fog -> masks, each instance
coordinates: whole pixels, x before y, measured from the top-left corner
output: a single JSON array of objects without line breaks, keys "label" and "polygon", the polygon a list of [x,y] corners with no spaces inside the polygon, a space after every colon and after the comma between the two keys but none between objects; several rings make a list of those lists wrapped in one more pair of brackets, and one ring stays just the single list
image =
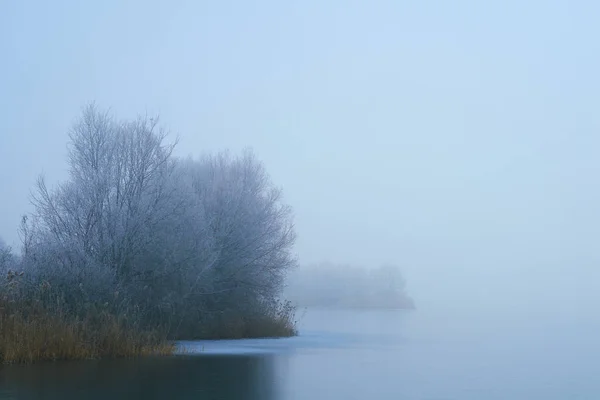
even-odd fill
[{"label": "fog", "polygon": [[326,307],[354,309],[405,309],[413,310],[415,306],[406,289],[406,282],[399,267],[395,265],[383,265],[373,268],[368,268],[350,265],[337,265],[329,263],[323,263],[296,269],[288,274],[288,283],[284,293],[285,298],[300,307]]},{"label": "fog", "polygon": [[450,312],[536,310],[566,317],[596,304],[600,276],[596,244],[600,235],[599,190],[596,181],[600,167],[597,151],[600,145],[598,104],[600,55],[595,24],[600,5],[587,1],[407,2],[386,1],[222,2],[111,0],[94,4],[71,1],[33,1],[3,2],[0,6],[0,234],[9,245],[19,247],[17,231],[21,215],[30,210],[29,193],[41,171],[50,184],[65,179],[67,131],[86,103],[94,101],[126,119],[140,113],[160,114],[161,122],[180,138],[178,156],[251,146],[295,210],[298,258],[303,266],[323,262],[369,266],[392,263],[400,266],[419,310],[437,306]]}]

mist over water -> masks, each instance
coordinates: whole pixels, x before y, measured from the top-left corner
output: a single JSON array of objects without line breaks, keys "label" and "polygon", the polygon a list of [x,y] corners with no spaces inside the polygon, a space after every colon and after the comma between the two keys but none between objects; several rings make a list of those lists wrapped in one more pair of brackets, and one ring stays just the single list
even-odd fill
[{"label": "mist over water", "polygon": [[[439,400],[600,399],[600,345],[596,335],[600,328],[600,213],[599,102],[600,84],[599,5],[590,1],[394,1],[212,2],[149,0],[89,2],[31,0],[0,3],[0,248],[20,249],[19,222],[32,209],[28,197],[38,174],[43,172],[50,187],[68,177],[66,133],[83,106],[91,101],[125,119],[148,111],[180,138],[177,157],[252,147],[293,210],[299,270],[328,261],[335,264],[363,266],[367,271],[387,263],[398,266],[406,283],[404,294],[414,300],[415,311],[299,308],[300,336],[291,339],[186,343],[195,354],[158,359],[72,362],[0,367],[0,398],[246,398],[250,399],[359,398]],[[330,303],[330,293],[345,293],[346,305],[366,304],[351,296],[365,275],[345,280],[321,276],[304,280]],[[176,244],[182,238],[159,231]]]}]

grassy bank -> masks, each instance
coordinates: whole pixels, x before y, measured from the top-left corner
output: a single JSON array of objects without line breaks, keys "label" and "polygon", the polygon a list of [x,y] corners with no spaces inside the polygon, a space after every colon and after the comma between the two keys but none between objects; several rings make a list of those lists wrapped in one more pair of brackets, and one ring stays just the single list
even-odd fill
[{"label": "grassy bank", "polygon": [[36,285],[37,289],[24,292],[19,288],[17,275],[11,272],[0,286],[0,363],[30,363],[38,361],[133,357],[152,355],[171,355],[175,349],[174,340],[219,339],[234,339],[264,337],[284,337],[296,335],[294,308],[286,302],[270,313],[243,316],[232,312],[223,312],[209,321],[199,322],[193,331],[176,334],[175,326],[166,324],[157,328],[157,320],[150,325],[144,315],[135,307],[125,308],[115,304],[104,303],[100,304],[92,303],[80,304],[75,307],[66,303],[64,293],[55,292],[45,284]]},{"label": "grassy bank", "polygon": [[[0,303],[0,363],[28,363],[47,360],[63,360],[132,357],[151,355],[170,355],[176,349],[166,330],[142,328],[127,320],[126,315],[117,315],[107,312],[91,313],[84,317],[72,316],[47,307],[32,310],[29,305]],[[239,317],[223,320],[221,325],[215,325],[203,331],[202,336],[192,337],[181,336],[175,339],[185,340],[208,339],[234,339],[268,337],[287,337],[296,335],[296,329],[292,320],[286,315],[247,318]]]},{"label": "grassy bank", "polygon": [[0,301],[0,363],[28,363],[37,361],[69,359],[89,359],[109,357],[131,357],[154,354],[161,355],[172,354],[174,345],[168,341],[164,330],[156,330],[141,329],[125,315],[116,315],[107,311],[98,311],[94,306],[83,316],[70,314],[58,303],[50,305],[35,301]]},{"label": "grassy bank", "polygon": [[120,321],[120,317],[108,314],[102,314],[98,316],[81,319],[67,317],[46,312],[30,315],[24,315],[18,312],[12,314],[1,312],[0,317],[0,360],[4,363],[25,363],[46,360],[73,359],[88,359],[108,357],[129,357],[154,354],[171,354],[175,348],[159,332],[139,330],[128,327]]}]

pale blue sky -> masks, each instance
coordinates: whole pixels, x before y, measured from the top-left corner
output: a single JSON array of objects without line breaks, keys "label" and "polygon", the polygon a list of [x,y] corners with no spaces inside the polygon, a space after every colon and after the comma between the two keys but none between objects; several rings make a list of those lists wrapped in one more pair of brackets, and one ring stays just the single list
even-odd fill
[{"label": "pale blue sky", "polygon": [[[328,260],[364,264],[391,261],[405,266],[412,287],[447,289],[470,276],[477,285],[476,291],[486,290],[486,283],[528,275],[540,290],[598,288],[600,221],[599,207],[600,49],[600,5],[591,1],[218,1],[4,1],[0,5],[0,235],[14,244],[20,215],[28,209],[27,193],[42,170],[52,182],[65,177],[66,131],[85,103],[93,100],[124,118],[146,111],[161,114],[162,122],[181,137],[179,154],[196,154],[209,150],[253,146],[295,209],[298,234],[297,250],[303,262]],[[526,283],[514,290],[532,290]]]}]

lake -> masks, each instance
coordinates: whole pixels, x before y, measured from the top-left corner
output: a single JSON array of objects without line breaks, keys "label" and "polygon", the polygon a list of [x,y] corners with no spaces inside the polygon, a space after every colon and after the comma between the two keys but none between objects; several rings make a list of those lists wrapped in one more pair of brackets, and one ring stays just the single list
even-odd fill
[{"label": "lake", "polygon": [[509,312],[490,314],[470,312],[436,312],[425,308],[413,312],[395,311],[308,310],[300,321],[300,336],[295,338],[228,341],[181,342],[187,354],[164,358],[43,363],[30,366],[5,366],[0,368],[0,399],[273,399],[378,399],[437,400],[600,399],[600,347],[598,318],[578,312],[558,317],[549,310],[538,314]]}]

